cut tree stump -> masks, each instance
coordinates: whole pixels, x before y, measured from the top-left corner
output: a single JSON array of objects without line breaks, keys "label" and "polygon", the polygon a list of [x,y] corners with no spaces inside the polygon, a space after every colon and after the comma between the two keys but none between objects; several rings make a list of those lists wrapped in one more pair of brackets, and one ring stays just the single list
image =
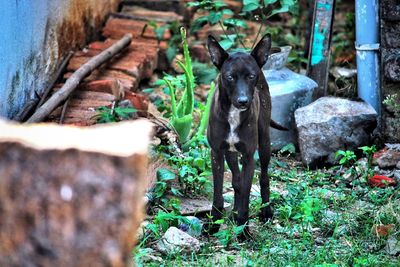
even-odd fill
[{"label": "cut tree stump", "polygon": [[145,178],[147,162],[147,149],[152,129],[151,123],[144,120],[112,124],[102,126],[82,128],[49,124],[39,124],[21,125],[0,121],[0,266],[128,266],[131,259],[131,253],[135,243],[136,232],[143,216],[143,198],[147,183]]}]

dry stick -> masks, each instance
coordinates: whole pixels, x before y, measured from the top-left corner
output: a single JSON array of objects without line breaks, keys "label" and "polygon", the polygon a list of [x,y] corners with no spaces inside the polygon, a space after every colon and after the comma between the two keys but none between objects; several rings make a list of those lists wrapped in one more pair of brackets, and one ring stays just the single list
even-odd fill
[{"label": "dry stick", "polygon": [[43,94],[37,106],[36,105],[36,110],[43,104],[51,90],[54,86],[57,81],[67,66],[67,65],[69,61],[73,55],[74,54],[71,50],[62,62],[56,73],[51,81],[48,85]]},{"label": "dry stick", "polygon": [[72,97],[68,97],[68,98],[65,102],[63,106],[59,122],[59,124],[63,124],[64,120],[67,107],[71,98]]},{"label": "dry stick", "polygon": [[61,89],[56,92],[50,97],[48,101],[43,104],[27,121],[28,123],[39,122],[43,120],[63,101],[67,99],[70,94],[74,91],[82,80],[86,77],[94,70],[98,67],[103,64],[117,54],[124,48],[130,44],[132,40],[132,34],[125,34],[124,37],[114,44],[109,48],[102,52],[98,55],[92,58],[75,72],[71,76],[66,82]]}]

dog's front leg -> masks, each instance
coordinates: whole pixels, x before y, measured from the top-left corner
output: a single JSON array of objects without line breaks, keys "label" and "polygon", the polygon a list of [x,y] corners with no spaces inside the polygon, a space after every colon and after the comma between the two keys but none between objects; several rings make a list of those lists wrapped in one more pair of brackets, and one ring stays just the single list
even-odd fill
[{"label": "dog's front leg", "polygon": [[238,164],[238,153],[236,152],[226,151],[225,156],[228,166],[231,171],[232,175],[232,184],[234,191],[234,204],[233,211],[235,215],[236,213],[237,215],[240,192],[240,170]]},{"label": "dog's front leg", "polygon": [[[224,201],[223,198],[223,186],[224,164],[224,154],[221,152],[212,150],[211,153],[212,166],[213,180],[214,187],[213,200],[213,206],[211,211],[212,221],[214,222],[222,218]],[[208,234],[216,233],[219,229],[219,224],[215,224],[211,223],[205,229]]]},{"label": "dog's front leg", "polygon": [[238,201],[238,213],[236,219],[238,225],[242,225],[248,223],[249,211],[249,200],[252,182],[255,166],[255,162],[252,153],[243,155],[242,160],[243,165],[242,168],[240,180],[240,195]]}]

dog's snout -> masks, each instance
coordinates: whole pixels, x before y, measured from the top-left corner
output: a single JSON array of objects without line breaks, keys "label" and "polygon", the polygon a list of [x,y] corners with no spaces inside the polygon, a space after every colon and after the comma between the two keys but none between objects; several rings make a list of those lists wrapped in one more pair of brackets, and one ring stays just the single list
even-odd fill
[{"label": "dog's snout", "polygon": [[243,106],[247,105],[249,101],[248,97],[242,96],[243,97],[239,97],[238,100],[238,104],[242,105]]}]

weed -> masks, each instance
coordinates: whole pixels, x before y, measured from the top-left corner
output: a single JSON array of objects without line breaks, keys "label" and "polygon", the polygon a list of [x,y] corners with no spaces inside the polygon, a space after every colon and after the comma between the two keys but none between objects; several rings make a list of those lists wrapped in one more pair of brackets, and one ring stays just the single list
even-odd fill
[{"label": "weed", "polygon": [[129,119],[135,112],[136,114],[136,109],[129,107],[119,107],[111,108],[104,106],[98,108],[95,110],[99,113],[95,116],[97,123],[103,123],[118,122],[120,121]]},{"label": "weed", "polygon": [[400,99],[397,94],[393,94],[391,95],[387,95],[384,101],[383,102],[387,107],[388,110],[393,113],[395,117],[399,118],[400,116]]}]

